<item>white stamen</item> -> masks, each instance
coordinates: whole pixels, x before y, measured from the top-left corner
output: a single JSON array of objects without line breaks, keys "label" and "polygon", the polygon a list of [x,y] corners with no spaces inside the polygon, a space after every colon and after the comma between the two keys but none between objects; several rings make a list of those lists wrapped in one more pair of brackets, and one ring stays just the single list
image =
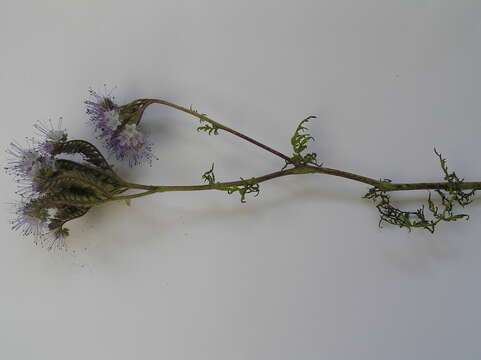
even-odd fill
[{"label": "white stamen", "polygon": [[104,114],[104,116],[106,120],[106,124],[110,129],[115,130],[120,126],[119,115],[119,114],[117,110],[109,110],[111,111],[106,111]]},{"label": "white stamen", "polygon": [[128,124],[125,128],[119,135],[119,141],[122,146],[129,146],[135,148],[136,148],[144,144],[144,138],[142,133],[137,130],[137,126],[134,124]]}]

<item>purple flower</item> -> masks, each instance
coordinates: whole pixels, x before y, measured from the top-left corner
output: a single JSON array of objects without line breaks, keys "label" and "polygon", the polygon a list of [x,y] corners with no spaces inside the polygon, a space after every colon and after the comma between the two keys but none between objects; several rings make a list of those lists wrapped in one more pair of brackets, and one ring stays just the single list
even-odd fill
[{"label": "purple flower", "polygon": [[94,126],[94,131],[98,133],[98,138],[101,139],[111,155],[118,160],[128,160],[130,166],[137,165],[147,162],[150,164],[153,158],[152,151],[152,144],[147,140],[145,135],[141,132],[138,123],[145,108],[145,104],[136,101],[122,106],[115,104],[114,98],[109,95],[101,96],[90,88],[91,100],[84,101],[87,106],[86,112],[89,116],[90,123]]},{"label": "purple flower", "polygon": [[33,145],[33,140],[29,138],[30,146],[24,147],[15,142],[10,143],[10,148],[6,152],[9,157],[5,169],[7,173],[15,176],[20,179],[32,179],[41,165],[42,154]]},{"label": "purple flower", "polygon": [[117,109],[113,109],[104,113],[104,128],[108,130],[110,132],[114,132],[121,124],[119,118],[119,112]]},{"label": "purple flower", "polygon": [[23,198],[33,198],[40,194],[42,190],[42,185],[33,178],[34,179],[21,179],[17,180],[17,190],[15,193],[19,195]]},{"label": "purple flower", "polygon": [[[25,198],[34,197],[40,194],[42,190],[41,177],[53,173],[56,169],[55,159],[51,155],[46,153],[42,150],[45,144],[41,144],[36,146],[31,145],[26,147],[21,146],[18,143],[12,142],[7,150],[8,159],[5,168],[6,173],[15,177],[18,188],[16,193]],[[30,143],[33,144],[33,139],[29,139]]]},{"label": "purple flower", "polygon": [[27,236],[32,235],[35,237],[35,241],[38,241],[45,233],[47,229],[48,225],[47,219],[48,219],[48,210],[40,211],[35,211],[35,207],[33,206],[33,202],[28,202],[21,200],[17,207],[15,211],[17,218],[12,221],[12,229],[16,231],[20,230],[23,235]]},{"label": "purple flower", "polygon": [[142,133],[138,131],[137,127],[134,123],[133,125],[127,124],[124,129],[120,132],[118,136],[119,142],[122,146],[124,146],[132,148],[136,148],[140,147],[144,145],[144,137]]},{"label": "purple flower", "polygon": [[49,227],[50,222],[54,217],[56,211],[52,208],[46,208],[39,200],[44,191],[44,180],[56,172],[56,159],[52,152],[57,143],[67,141],[67,132],[61,128],[61,121],[55,127],[50,120],[48,125],[41,122],[34,125],[42,139],[27,138],[27,145],[23,146],[13,141],[6,151],[8,157],[5,169],[8,174],[15,176],[18,187],[16,193],[21,196],[15,210],[15,219],[11,222],[13,230],[17,230],[26,236],[32,235],[35,239],[35,243],[45,243],[45,241],[56,244],[58,236],[52,233]]},{"label": "purple flower", "polygon": [[112,97],[108,96],[99,96],[94,90],[90,89],[89,92],[92,99],[84,102],[87,105],[86,112],[89,116],[89,119],[94,128],[94,130],[100,132],[100,138],[110,137],[120,124],[118,107],[114,102]]},{"label": "purple flower", "polygon": [[19,194],[23,197],[31,197],[36,195],[40,192],[42,187],[39,181],[39,176],[53,173],[56,169],[55,159],[52,153],[53,149],[58,142],[66,141],[67,137],[65,130],[54,129],[53,124],[50,130],[42,123],[34,125],[44,138],[40,141],[33,138],[27,138],[27,146],[23,146],[13,141],[6,151],[8,157],[5,171],[9,174],[15,176],[18,186],[17,194]]},{"label": "purple flower", "polygon": [[[41,138],[27,138],[27,144],[23,146],[15,142],[11,143],[7,150],[8,160],[5,169],[7,173],[15,176],[18,187],[16,193],[21,196],[14,212],[15,216],[11,222],[13,230],[19,231],[25,236],[34,236],[34,243],[50,248],[66,249],[65,240],[70,231],[63,226],[68,222],[85,215],[91,206],[98,204],[98,201],[108,198],[110,193],[119,193],[125,191],[125,187],[112,172],[95,146],[83,140],[67,142],[67,134],[60,121],[56,126],[50,121],[46,123],[38,122],[34,126]],[[136,131],[136,127],[128,126],[129,132],[118,137],[123,147],[140,147],[145,148],[142,134]],[[120,126],[114,122],[119,120],[116,111],[106,113],[106,118],[111,126]]]},{"label": "purple flower", "polygon": [[66,239],[69,234],[69,230],[66,228],[60,227],[52,230],[47,233],[41,238],[42,244],[46,246],[49,251],[55,248],[59,250],[67,250]]},{"label": "purple flower", "polygon": [[51,221],[55,219],[55,216],[58,210],[55,208],[46,208],[35,199],[29,201],[21,200],[17,206],[15,212],[16,218],[11,221],[12,229],[16,231],[20,231],[24,236],[33,236],[34,240],[34,244],[43,246],[50,250],[54,248],[65,250],[66,246],[65,240],[68,235],[68,229],[60,227],[53,229],[53,230],[49,228]]},{"label": "purple flower", "polygon": [[62,118],[60,118],[55,127],[51,120],[46,124],[40,121],[35,124],[34,127],[39,133],[39,135],[43,137],[43,141],[39,142],[37,147],[39,151],[43,154],[48,156],[52,152],[55,145],[57,143],[66,141],[68,137],[66,130],[62,128]]},{"label": "purple flower", "polygon": [[106,145],[114,156],[115,155],[118,160],[128,160],[130,166],[137,165],[146,162],[151,163],[153,158],[152,151],[152,144],[147,141],[145,135],[139,131],[139,126],[134,124],[127,124],[123,129],[119,131],[106,142]]}]

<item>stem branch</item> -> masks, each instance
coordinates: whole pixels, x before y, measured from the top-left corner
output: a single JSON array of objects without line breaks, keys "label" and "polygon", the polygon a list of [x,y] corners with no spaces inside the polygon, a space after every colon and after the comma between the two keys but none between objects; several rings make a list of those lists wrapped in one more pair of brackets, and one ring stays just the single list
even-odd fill
[{"label": "stem branch", "polygon": [[[349,179],[376,187],[388,192],[395,191],[426,190],[447,190],[450,185],[448,182],[414,183],[391,183],[384,181],[378,180],[360,175],[330,168],[305,165],[293,167],[289,169],[278,171],[261,176],[248,179],[250,184],[257,184],[277,178],[291,175],[310,174],[325,174]],[[212,184],[177,186],[166,186],[146,185],[131,183],[125,183],[131,189],[146,190],[146,191],[131,195],[117,196],[104,201],[106,202],[110,201],[127,200],[147,196],[156,193],[182,191],[221,190],[225,190],[226,187],[240,186],[245,185],[246,180],[238,180],[240,181],[220,182]],[[481,182],[464,182],[460,185],[462,190],[481,190]]]},{"label": "stem branch", "polygon": [[264,144],[233,129],[223,125],[194,110],[160,99],[141,99],[137,101],[142,101],[146,107],[152,104],[159,104],[167,106],[181,111],[187,113],[196,117],[202,121],[208,122],[216,128],[226,131],[255,145],[281,158],[287,162],[292,164],[292,161],[290,157]]}]

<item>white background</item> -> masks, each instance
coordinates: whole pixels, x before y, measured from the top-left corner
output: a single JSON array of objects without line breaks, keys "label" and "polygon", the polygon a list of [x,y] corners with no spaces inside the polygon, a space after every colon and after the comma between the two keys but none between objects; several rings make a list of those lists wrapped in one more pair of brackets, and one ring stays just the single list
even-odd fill
[{"label": "white background", "polygon": [[[70,226],[69,253],[49,252],[10,230],[10,206],[15,199],[13,180],[3,174],[0,255],[0,358],[10,359],[481,359],[481,238],[481,208],[477,202],[468,208],[472,220],[441,225],[435,235],[386,226],[379,230],[376,208],[361,197],[369,187],[347,180],[318,175],[282,178],[263,185],[259,196],[241,205],[237,196],[216,192],[164,194],[134,201],[130,208],[120,203],[97,208]],[[442,176],[433,145],[447,157],[449,167],[468,180],[480,180],[481,52],[480,0],[339,1],[197,0],[117,1],[2,1],[0,15],[0,81],[2,145],[33,135],[33,122],[62,116],[73,138],[93,139],[83,105],[89,86],[102,91],[105,82],[121,104],[142,97],[158,97],[197,109],[288,154],[290,137],[299,121],[311,114],[319,116],[310,126],[316,141],[311,147],[326,166],[397,181],[440,181]],[[281,168],[282,161],[226,133],[216,137],[196,133],[197,119],[156,105],[145,114],[145,126],[154,139],[157,158],[151,169],[117,166],[121,175],[133,181],[171,185],[199,183],[201,174],[214,162],[220,181],[255,176]],[[411,200],[424,200],[425,192],[408,195]],[[415,207],[419,202],[401,203]]]}]

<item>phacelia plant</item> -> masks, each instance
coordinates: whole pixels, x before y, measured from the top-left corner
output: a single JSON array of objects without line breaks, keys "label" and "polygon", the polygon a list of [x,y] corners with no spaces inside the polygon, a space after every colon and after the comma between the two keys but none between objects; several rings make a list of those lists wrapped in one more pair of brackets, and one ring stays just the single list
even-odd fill
[{"label": "phacelia plant", "polygon": [[[11,228],[34,238],[34,242],[50,248],[66,248],[65,238],[70,234],[65,224],[84,215],[93,207],[116,201],[125,201],[164,192],[185,191],[216,190],[239,195],[241,202],[245,202],[248,194],[256,196],[259,192],[261,183],[284,176],[309,174],[323,174],[346,178],[372,186],[364,197],[374,202],[380,216],[379,225],[387,223],[407,229],[420,228],[433,233],[439,223],[470,218],[467,214],[457,212],[456,207],[464,208],[473,201],[476,190],[481,189],[481,182],[466,182],[448,169],[445,158],[435,149],[443,175],[443,182],[395,183],[388,179],[376,179],[326,167],[318,161],[317,153],[307,151],[309,143],[314,140],[307,127],[308,122],[316,117],[310,116],[300,122],[291,139],[291,154],[287,155],[211,119],[191,107],[187,108],[164,100],[152,98],[138,99],[124,105],[118,105],[110,95],[102,96],[91,90],[90,99],[85,102],[90,123],[111,156],[118,160],[125,160],[132,166],[146,163],[151,164],[155,157],[152,152],[152,144],[142,129],[141,122],[145,109],[154,104],[167,106],[191,115],[201,121],[196,130],[212,135],[227,132],[255,145],[283,160],[279,170],[256,177],[224,182],[218,181],[214,173],[214,165],[201,176],[205,184],[189,185],[144,185],[129,182],[118,175],[98,148],[88,141],[68,138],[66,130],[60,125],[39,123],[34,125],[40,138],[28,138],[26,146],[13,141],[7,150],[6,172],[16,179],[19,198]],[[427,202],[415,210],[402,210],[391,202],[391,193],[414,190],[428,190]],[[438,201],[433,201],[433,194],[437,195]]]}]

